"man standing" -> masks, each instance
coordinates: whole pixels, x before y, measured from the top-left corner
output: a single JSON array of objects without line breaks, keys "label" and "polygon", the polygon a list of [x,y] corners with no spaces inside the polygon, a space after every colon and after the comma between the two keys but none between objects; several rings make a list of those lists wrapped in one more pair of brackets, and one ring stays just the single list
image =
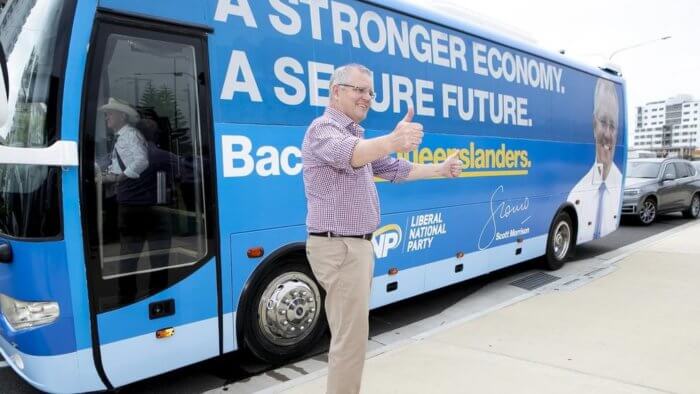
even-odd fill
[{"label": "man standing", "polygon": [[619,219],[619,209],[622,190],[622,174],[615,164],[614,159],[615,150],[618,142],[619,102],[615,84],[611,81],[599,78],[596,84],[593,100],[593,133],[595,144],[595,160],[590,170],[581,179],[571,191],[567,200],[575,205],[581,226],[578,230],[577,243],[584,242],[600,238],[612,232],[617,228]]},{"label": "man standing", "polygon": [[411,151],[421,144],[424,129],[421,124],[412,122],[413,112],[412,107],[391,133],[372,139],[364,139],[364,129],[359,125],[366,117],[375,96],[370,70],[360,64],[349,64],[335,70],[330,82],[330,102],[324,114],[312,122],[306,133],[302,147],[303,173],[308,210],[306,223],[308,229],[307,254],[313,273],[326,292],[325,308],[331,333],[327,393],[359,393],[368,335],[368,318],[370,287],[373,275],[374,257],[371,240],[372,234],[380,223],[379,201],[374,181],[375,176],[394,182],[432,177],[457,177],[461,172],[463,163],[454,154],[441,164],[421,165],[390,157],[390,153]]},{"label": "man standing", "polygon": [[133,126],[140,118],[138,112],[126,102],[113,98],[109,98],[108,103],[99,108],[104,114],[108,129],[116,134],[116,142],[113,148],[111,162],[107,170],[104,182],[110,182],[123,181],[129,179],[138,179],[143,171],[148,167],[148,162],[146,142],[142,134]]}]

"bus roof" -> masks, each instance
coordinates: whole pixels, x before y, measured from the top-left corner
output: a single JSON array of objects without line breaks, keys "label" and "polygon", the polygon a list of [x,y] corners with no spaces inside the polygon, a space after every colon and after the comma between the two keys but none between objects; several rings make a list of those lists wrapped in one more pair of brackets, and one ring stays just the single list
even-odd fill
[{"label": "bus roof", "polygon": [[547,59],[553,62],[620,83],[624,85],[624,79],[599,68],[553,51],[539,47],[517,35],[509,34],[496,28],[491,28],[471,22],[467,12],[463,15],[455,15],[442,11],[438,8],[430,8],[405,0],[359,0],[362,2],[369,3],[377,6],[394,10],[428,22],[442,25],[449,28],[485,39]]}]

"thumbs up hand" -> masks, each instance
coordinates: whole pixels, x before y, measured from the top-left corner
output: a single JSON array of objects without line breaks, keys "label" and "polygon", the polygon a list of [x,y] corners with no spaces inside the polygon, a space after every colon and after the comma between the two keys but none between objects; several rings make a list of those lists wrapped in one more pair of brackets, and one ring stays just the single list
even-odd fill
[{"label": "thumbs up hand", "polygon": [[392,151],[399,152],[407,152],[416,148],[421,144],[423,135],[423,128],[422,124],[412,122],[414,114],[413,108],[409,107],[406,116],[399,122],[398,122],[393,132],[389,135]]},{"label": "thumbs up hand", "polygon": [[457,157],[459,152],[455,152],[455,153],[448,157],[442,164],[441,162],[439,171],[441,176],[449,178],[453,178],[457,177],[461,174],[463,166],[462,161]]}]

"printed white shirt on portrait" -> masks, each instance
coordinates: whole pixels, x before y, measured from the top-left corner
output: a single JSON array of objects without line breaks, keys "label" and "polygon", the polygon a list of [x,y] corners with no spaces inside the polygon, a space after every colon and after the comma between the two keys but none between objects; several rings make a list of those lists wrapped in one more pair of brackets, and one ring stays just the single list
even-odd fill
[{"label": "printed white shirt on portrait", "polygon": [[[613,162],[606,181],[602,180],[602,164],[595,163],[589,171],[572,189],[567,200],[575,206],[579,220],[577,243],[586,242],[595,238],[599,212],[599,205],[602,201],[600,209],[600,237],[607,235],[617,229],[620,217],[620,205],[622,188],[622,174]],[[601,186],[603,182],[605,186],[601,192]]]}]

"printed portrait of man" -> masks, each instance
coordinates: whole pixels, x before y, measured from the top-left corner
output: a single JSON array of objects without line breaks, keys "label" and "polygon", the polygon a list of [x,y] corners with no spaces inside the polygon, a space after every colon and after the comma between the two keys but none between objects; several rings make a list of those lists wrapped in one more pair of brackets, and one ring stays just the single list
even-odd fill
[{"label": "printed portrait of man", "polygon": [[620,124],[620,102],[615,84],[608,80],[599,78],[596,83],[593,99],[593,109],[592,120],[595,145],[595,157],[590,169],[573,188],[568,197],[568,201],[575,206],[579,220],[577,242],[584,242],[604,236],[615,230],[619,222],[619,207],[622,189],[622,175],[614,160]]}]

